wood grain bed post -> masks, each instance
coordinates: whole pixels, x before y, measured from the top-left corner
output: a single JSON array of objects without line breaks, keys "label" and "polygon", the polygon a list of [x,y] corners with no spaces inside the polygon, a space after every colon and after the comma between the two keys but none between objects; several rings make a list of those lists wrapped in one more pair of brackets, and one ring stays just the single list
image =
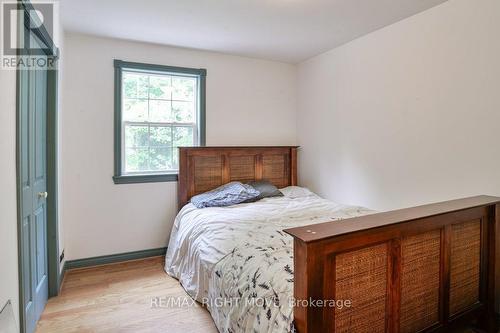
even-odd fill
[{"label": "wood grain bed post", "polygon": [[484,277],[481,286],[482,302],[486,303],[486,311],[480,320],[480,326],[488,332],[496,333],[498,328],[497,325],[496,314],[498,299],[498,284],[497,275],[498,271],[497,258],[497,241],[498,223],[499,219],[498,215],[499,211],[499,205],[493,205],[486,208],[486,213],[487,217],[484,222],[484,229],[481,236],[487,241],[482,243],[483,258],[483,264],[485,267],[481,273]]},{"label": "wood grain bed post", "polygon": [[438,331],[447,332],[476,320],[483,329],[491,333],[497,333],[495,310],[498,310],[499,296],[498,241],[500,214],[500,198],[488,196],[473,197],[347,219],[343,221],[330,222],[283,230],[294,238],[295,299],[318,300],[352,301],[352,306],[340,310],[337,305],[333,309],[295,306],[294,319],[299,333],[314,333],[399,332],[404,333]]},{"label": "wood grain bed post", "polygon": [[294,186],[298,186],[298,181],[297,176],[298,178],[297,171],[297,147],[291,147],[290,150],[290,176],[291,178],[290,185]]},{"label": "wood grain bed post", "polygon": [[324,266],[320,260],[321,258],[315,254],[321,251],[317,244],[307,244],[295,238],[294,245],[294,254],[295,262],[307,263],[304,265],[294,265],[294,293],[295,309],[294,313],[295,319],[295,325],[299,332],[321,332],[323,327],[323,308],[308,306],[310,301],[322,299],[323,289],[322,291],[323,281],[323,270]]},{"label": "wood grain bed post", "polygon": [[489,329],[493,332],[496,332],[500,329],[498,319],[500,303],[500,262],[499,264],[500,256],[499,252],[500,250],[500,241],[499,237],[500,229],[500,204],[490,207],[491,214],[490,214],[488,234],[489,257],[488,259],[489,263],[488,278],[491,281],[486,292],[491,289],[491,292],[488,296],[488,302],[490,305],[489,312],[490,310],[489,316],[491,320]]},{"label": "wood grain bed post", "polygon": [[500,319],[500,204],[495,205],[495,243],[496,247],[495,260],[495,269],[496,273],[495,278],[495,305],[497,321],[497,326]]},{"label": "wood grain bed post", "polygon": [[179,147],[179,163],[178,186],[177,190],[178,198],[178,209],[180,210],[188,201],[188,183],[187,179],[188,175],[188,150]]},{"label": "wood grain bed post", "polygon": [[500,237],[500,204],[490,207],[490,215],[488,233],[489,237],[488,241],[490,254],[488,258],[489,265],[488,276],[490,283],[487,290],[494,290],[493,294],[488,294],[488,300],[490,303],[489,316],[490,320],[488,329],[493,332],[497,332],[500,328]]}]

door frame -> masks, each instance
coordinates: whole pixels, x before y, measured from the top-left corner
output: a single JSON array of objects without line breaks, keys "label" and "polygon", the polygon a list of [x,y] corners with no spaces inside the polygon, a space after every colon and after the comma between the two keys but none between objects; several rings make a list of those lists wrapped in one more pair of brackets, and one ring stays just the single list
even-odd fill
[{"label": "door frame", "polygon": [[[46,200],[47,210],[47,270],[49,298],[58,295],[61,283],[60,278],[59,242],[58,229],[58,129],[58,75],[57,64],[55,68],[47,70],[47,83],[46,146],[46,187],[49,194]],[[17,198],[18,263],[19,299],[19,310],[20,332],[24,333],[26,329],[26,319],[24,315],[25,304],[23,287],[27,277],[23,269],[25,260],[22,255],[23,243],[22,212],[23,205],[21,175],[21,158],[23,151],[21,143],[21,98],[27,93],[22,91],[22,78],[19,68],[16,72],[16,176]],[[24,26],[18,26],[18,35],[22,28],[25,32],[34,33],[45,44],[51,49],[46,55],[54,59],[54,65],[59,57],[59,51],[44,26],[33,32],[28,31],[30,20],[29,10],[34,9],[29,1],[18,2],[20,12],[24,15]],[[22,55],[18,50],[18,56]]]}]

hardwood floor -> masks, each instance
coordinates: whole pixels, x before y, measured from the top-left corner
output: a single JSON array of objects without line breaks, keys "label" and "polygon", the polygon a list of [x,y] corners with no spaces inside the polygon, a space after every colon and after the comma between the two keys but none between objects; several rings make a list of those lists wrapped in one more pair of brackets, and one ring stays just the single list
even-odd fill
[{"label": "hardwood floor", "polygon": [[[167,275],[163,269],[164,257],[157,257],[84,269],[67,271],[60,295],[50,299],[37,326],[37,333],[81,332],[86,333],[97,332],[102,333],[127,332],[206,333],[218,333],[209,313],[202,307],[197,304],[190,306],[191,299],[182,288],[177,280]],[[185,301],[181,305],[168,307],[165,303],[167,298]],[[475,332],[471,329],[457,331],[461,333]]]},{"label": "hardwood floor", "polygon": [[[164,332],[180,333],[189,332],[217,333],[217,331],[209,313],[199,305],[189,306],[191,298],[185,293],[178,281],[167,275],[163,270],[164,258],[159,257],[76,270],[67,271],[60,296],[50,299],[37,326],[37,333],[80,332]],[[167,307],[165,303],[168,297],[187,301],[179,306]],[[155,307],[155,303],[161,306]]]}]

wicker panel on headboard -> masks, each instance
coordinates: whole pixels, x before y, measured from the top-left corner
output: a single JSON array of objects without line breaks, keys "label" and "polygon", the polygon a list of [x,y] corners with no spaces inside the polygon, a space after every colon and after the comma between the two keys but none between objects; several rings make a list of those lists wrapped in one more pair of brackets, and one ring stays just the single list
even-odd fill
[{"label": "wicker panel on headboard", "polygon": [[284,154],[271,154],[267,155],[264,155],[262,160],[263,170],[262,178],[272,182],[279,188],[287,186],[289,179],[289,172],[290,168],[286,167],[289,163],[289,156]]},{"label": "wicker panel on headboard", "polygon": [[254,180],[256,177],[256,157],[251,155],[244,155],[240,156],[229,156],[229,167],[230,181],[238,181],[245,182]]},{"label": "wicker panel on headboard", "polygon": [[456,314],[479,302],[480,278],[481,244],[481,220],[475,220],[469,222],[452,225],[450,276],[450,314]]},{"label": "wicker panel on headboard", "polygon": [[255,180],[268,180],[279,188],[297,184],[297,146],[285,146],[283,147],[181,147],[179,151],[179,172],[178,203],[180,208],[188,202],[193,195],[208,191],[231,181],[247,182]]},{"label": "wicker panel on headboard", "polygon": [[214,184],[221,184],[222,180],[222,170],[223,160],[221,156],[212,156],[208,157],[198,156],[193,156],[194,176],[194,180],[193,184],[194,188],[192,190],[196,193],[201,193],[209,190],[213,188]]},{"label": "wicker panel on headboard", "polygon": [[355,332],[384,332],[386,319],[387,275],[388,270],[387,266],[388,250],[386,243],[341,254],[336,256],[335,287],[335,296],[337,300],[352,300],[352,307],[335,308],[335,332],[344,333]]},{"label": "wicker panel on headboard", "polygon": [[416,332],[430,327],[439,322],[440,259],[441,247],[441,232],[439,229],[410,237],[404,238],[402,241],[401,293],[400,326],[400,332]]}]

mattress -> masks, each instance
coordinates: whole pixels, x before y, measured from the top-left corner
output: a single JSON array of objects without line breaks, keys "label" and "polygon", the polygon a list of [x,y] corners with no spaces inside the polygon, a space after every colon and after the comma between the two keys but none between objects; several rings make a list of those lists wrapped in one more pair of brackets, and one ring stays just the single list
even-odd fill
[{"label": "mattress", "polygon": [[219,331],[224,332],[293,332],[293,238],[282,231],[284,229],[366,215],[375,212],[362,207],[342,205],[321,198],[305,188],[292,186],[282,189],[285,197],[266,198],[257,202],[226,207],[217,207],[198,209],[191,204],[184,206],[175,219],[167,251],[165,269],[168,274],[178,279],[185,290],[192,298],[205,305],[210,312]]}]

